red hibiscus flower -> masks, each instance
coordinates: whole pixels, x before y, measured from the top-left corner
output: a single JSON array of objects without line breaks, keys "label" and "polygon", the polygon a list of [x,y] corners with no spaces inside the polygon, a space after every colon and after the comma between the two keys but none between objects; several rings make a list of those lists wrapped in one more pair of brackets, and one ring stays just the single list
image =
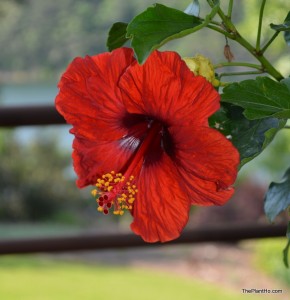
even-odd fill
[{"label": "red hibiscus flower", "polygon": [[74,168],[78,176],[77,186],[97,185],[93,193],[97,198],[99,210],[106,214],[111,210],[116,214],[122,214],[127,208],[133,215],[132,230],[147,242],[166,241],[177,238],[187,223],[191,204],[200,205],[223,205],[232,195],[234,190],[231,186],[236,179],[239,154],[233,146],[222,134],[208,126],[208,117],[219,109],[219,95],[205,78],[193,74],[176,52],[153,52],[143,65],[139,65],[134,58],[132,50],[127,48],[121,48],[109,53],[105,53],[91,57],[77,58],[71,63],[59,82],[60,91],[56,99],[56,108],[73,127],[71,131],[75,136],[73,144],[73,156]]}]

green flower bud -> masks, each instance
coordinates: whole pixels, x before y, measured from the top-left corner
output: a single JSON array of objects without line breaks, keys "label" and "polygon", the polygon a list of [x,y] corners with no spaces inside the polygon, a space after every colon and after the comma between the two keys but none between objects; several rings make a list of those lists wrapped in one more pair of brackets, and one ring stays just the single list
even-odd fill
[{"label": "green flower bud", "polygon": [[214,68],[210,60],[202,55],[199,54],[193,57],[187,57],[183,58],[189,69],[196,75],[200,75],[206,78],[212,85],[216,87],[219,86],[220,82],[215,77]]}]

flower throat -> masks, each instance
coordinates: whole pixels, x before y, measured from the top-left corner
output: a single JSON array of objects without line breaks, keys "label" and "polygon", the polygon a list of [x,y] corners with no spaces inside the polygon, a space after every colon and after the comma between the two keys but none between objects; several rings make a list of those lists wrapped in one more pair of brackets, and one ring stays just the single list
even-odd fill
[{"label": "flower throat", "polygon": [[131,211],[133,208],[133,204],[136,199],[138,191],[136,184],[136,177],[132,174],[136,174],[136,168],[143,160],[148,150],[154,141],[160,134],[162,127],[159,122],[152,122],[147,134],[133,155],[133,158],[124,174],[115,172],[114,170],[101,176],[95,184],[96,188],[92,190],[92,195],[95,197],[98,204],[98,210],[106,215],[112,210],[114,215],[123,215],[125,210]]}]

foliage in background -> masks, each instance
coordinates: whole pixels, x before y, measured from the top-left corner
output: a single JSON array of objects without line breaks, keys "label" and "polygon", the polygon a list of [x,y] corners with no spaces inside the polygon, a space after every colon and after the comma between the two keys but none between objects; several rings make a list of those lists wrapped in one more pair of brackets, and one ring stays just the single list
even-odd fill
[{"label": "foliage in background", "polygon": [[13,132],[2,132],[0,138],[0,154],[1,160],[0,169],[0,173],[5,175],[0,177],[0,221],[35,221],[57,219],[64,222],[76,221],[77,215],[84,211],[87,204],[82,193],[75,190],[73,180],[68,169],[71,163],[70,154],[62,150],[57,146],[56,137],[47,131],[43,130],[41,134],[29,143],[22,143],[16,139]]},{"label": "foliage in background", "polygon": [[[33,79],[38,79],[40,74],[45,75],[49,78],[55,78],[67,65],[73,57],[78,56],[91,55],[105,51],[106,36],[112,23],[118,21],[127,22],[151,4],[157,1],[151,0],[142,2],[133,0],[122,1],[116,0],[86,0],[82,1],[74,0],[52,1],[24,0],[13,1],[3,0],[0,4],[0,44],[2,45],[0,55],[0,73],[24,71],[28,73],[37,72]],[[224,42],[223,38],[206,30],[207,39],[203,39],[203,34],[196,33],[197,40],[202,40],[202,44],[190,38],[185,38],[176,42],[171,42],[164,47],[173,49],[186,56],[193,55],[199,52],[210,56],[214,62],[222,59]],[[241,32],[254,34],[252,28],[256,28],[257,24],[256,16],[259,9],[258,1],[244,2],[236,1],[237,9],[232,16],[240,26]],[[266,19],[266,24],[272,22],[276,24],[284,17],[282,13],[287,10],[287,1],[269,1],[266,11],[271,12],[271,18]],[[181,10],[186,8],[189,2],[188,0],[163,0],[158,2]],[[272,48],[274,60],[280,59],[283,44],[282,38],[278,37],[278,47]],[[238,60],[246,55],[231,44]],[[201,10],[208,13],[206,1],[200,1]],[[211,53],[213,37],[215,41],[215,54]],[[270,28],[263,37],[264,39],[271,34]],[[26,76],[20,80],[27,80]],[[0,81],[5,79],[4,75]]]}]

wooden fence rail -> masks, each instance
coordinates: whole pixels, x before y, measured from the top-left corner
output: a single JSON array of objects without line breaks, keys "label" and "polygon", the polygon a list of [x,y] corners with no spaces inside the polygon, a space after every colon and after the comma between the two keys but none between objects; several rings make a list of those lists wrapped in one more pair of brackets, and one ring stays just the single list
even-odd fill
[{"label": "wooden fence rail", "polygon": [[219,226],[197,228],[189,230],[185,230],[179,238],[173,241],[166,243],[146,243],[138,236],[131,233],[105,234],[89,234],[70,236],[49,237],[45,238],[41,237],[37,238],[33,238],[0,240],[0,254],[20,254],[27,253],[50,252],[65,252],[91,250],[98,250],[114,248],[153,247],[165,245],[182,244],[209,242],[236,242],[243,240],[262,238],[277,237],[285,236],[286,229],[286,225],[268,225],[246,224],[227,224]]},{"label": "wooden fence rail", "polygon": [[61,124],[65,124],[64,118],[58,113],[53,105],[38,105],[36,106],[0,106],[0,127],[8,127],[23,126],[46,125]]}]

